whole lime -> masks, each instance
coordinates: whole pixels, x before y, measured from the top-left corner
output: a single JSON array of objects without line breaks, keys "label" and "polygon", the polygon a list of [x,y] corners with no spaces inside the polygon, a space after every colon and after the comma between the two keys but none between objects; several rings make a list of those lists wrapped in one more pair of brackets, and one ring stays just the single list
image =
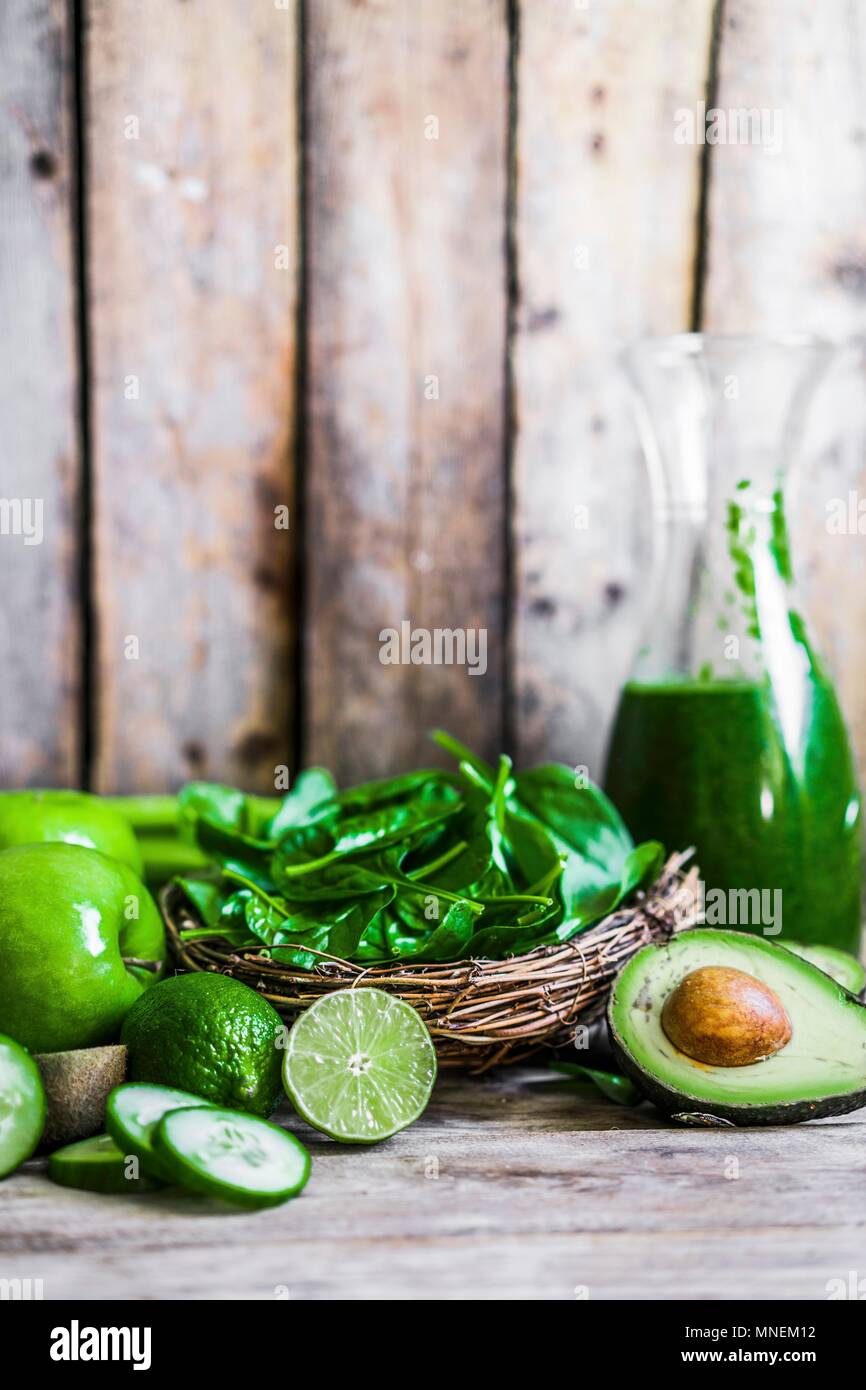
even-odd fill
[{"label": "whole lime", "polygon": [[0,850],[15,845],[50,842],[64,842],[94,849],[126,864],[139,878],[142,874],[142,855],[132,828],[124,816],[110,804],[97,796],[85,792],[47,789],[0,792]]},{"label": "whole lime", "polygon": [[266,1117],[273,1111],[281,1092],[281,1042],[285,1032],[279,1015],[267,1000],[243,983],[218,973],[191,973],[168,978],[141,996],[125,1018],[121,1039],[129,1051],[128,1080],[153,1083],[186,1090],[220,1105]]}]

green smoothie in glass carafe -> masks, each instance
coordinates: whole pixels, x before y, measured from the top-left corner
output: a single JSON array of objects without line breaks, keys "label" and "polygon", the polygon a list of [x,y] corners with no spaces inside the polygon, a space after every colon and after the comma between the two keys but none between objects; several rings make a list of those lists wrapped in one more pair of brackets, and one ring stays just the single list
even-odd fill
[{"label": "green smoothie in glass carafe", "polygon": [[[862,844],[860,797],[849,740],[833,684],[808,638],[794,591],[781,482],[805,396],[830,350],[812,340],[740,340],[686,336],[635,348],[629,366],[642,394],[644,442],[650,458],[663,546],[654,589],[652,627],[633,678],[623,687],[609,749],[605,786],[636,838],[659,838],[672,850],[694,845],[706,893],[707,922],[858,952],[861,932]],[[720,383],[730,377],[738,360],[748,396],[738,396],[733,421]],[[752,461],[753,477],[735,476]]]}]

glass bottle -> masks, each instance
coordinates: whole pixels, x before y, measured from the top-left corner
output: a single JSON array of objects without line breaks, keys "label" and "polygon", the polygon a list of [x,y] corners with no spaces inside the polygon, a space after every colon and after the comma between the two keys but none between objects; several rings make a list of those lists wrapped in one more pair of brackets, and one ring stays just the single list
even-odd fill
[{"label": "glass bottle", "polygon": [[651,479],[656,545],[647,631],[632,674],[622,690],[609,747],[605,784],[637,840],[658,838],[671,850],[694,845],[706,892],[706,923],[858,951],[861,931],[862,863],[861,802],[849,740],[832,680],[810,640],[795,587],[785,513],[786,493],[811,393],[832,358],[832,345],[810,337],[742,338],[688,334],[636,344],[623,360],[635,391],[638,422]]}]

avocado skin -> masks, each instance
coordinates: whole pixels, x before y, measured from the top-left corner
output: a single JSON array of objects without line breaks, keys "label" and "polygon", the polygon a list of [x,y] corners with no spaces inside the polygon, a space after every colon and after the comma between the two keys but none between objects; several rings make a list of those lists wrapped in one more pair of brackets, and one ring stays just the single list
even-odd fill
[{"label": "avocado skin", "polygon": [[644,1072],[633,1063],[613,1024],[609,1007],[608,1024],[611,1045],[619,1069],[632,1080],[645,1097],[665,1114],[710,1113],[739,1127],[768,1126],[800,1123],[808,1120],[842,1115],[866,1106],[866,1089],[812,1101],[807,1100],[784,1102],[773,1105],[734,1105],[703,1099],[692,1099]]}]

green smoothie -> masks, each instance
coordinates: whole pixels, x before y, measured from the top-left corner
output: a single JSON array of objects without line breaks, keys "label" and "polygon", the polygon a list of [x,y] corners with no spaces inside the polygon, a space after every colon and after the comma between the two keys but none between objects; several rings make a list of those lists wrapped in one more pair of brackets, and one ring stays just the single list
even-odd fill
[{"label": "green smoothie", "polygon": [[[715,679],[626,684],[622,693],[611,742],[605,786],[637,840],[659,838],[672,851],[694,844],[709,903],[711,890],[723,890],[730,904],[732,890],[781,890],[781,924],[781,935],[859,953],[862,879],[860,800],[847,734],[833,686],[809,648],[798,617],[790,615],[791,635],[805,657],[795,740],[789,728],[787,746],[769,682]],[[729,921],[729,926],[766,932],[767,921]]]}]

